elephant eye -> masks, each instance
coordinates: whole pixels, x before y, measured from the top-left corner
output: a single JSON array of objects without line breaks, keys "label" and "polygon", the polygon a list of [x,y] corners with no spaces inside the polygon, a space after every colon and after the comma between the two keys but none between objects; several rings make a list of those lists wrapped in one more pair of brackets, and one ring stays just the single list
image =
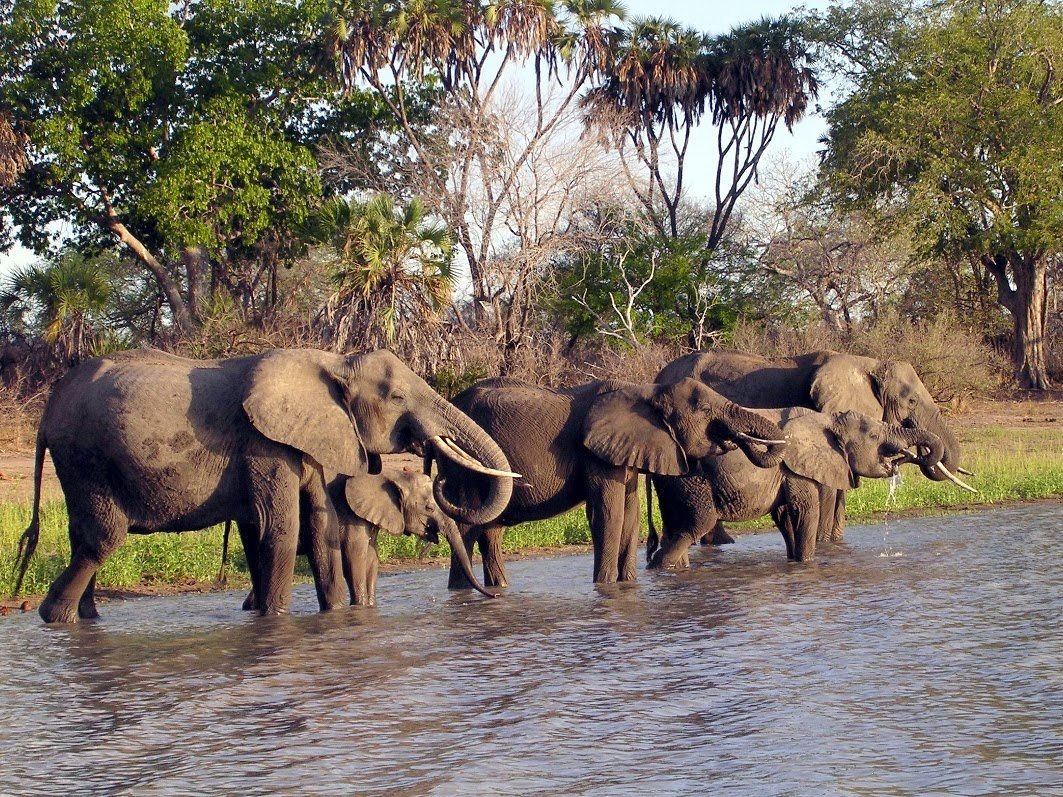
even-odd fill
[{"label": "elephant eye", "polygon": [[390,401],[397,403],[406,403],[406,398],[405,394],[400,391],[393,391],[389,397]]}]

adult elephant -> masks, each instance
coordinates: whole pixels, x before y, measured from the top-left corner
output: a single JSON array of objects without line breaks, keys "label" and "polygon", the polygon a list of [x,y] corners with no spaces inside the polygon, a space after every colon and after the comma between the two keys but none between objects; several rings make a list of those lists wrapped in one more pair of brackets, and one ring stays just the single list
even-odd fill
[{"label": "adult elephant", "polygon": [[[938,481],[952,477],[953,472],[961,472],[959,444],[912,365],[902,361],[882,360],[833,351],[817,351],[788,358],[772,359],[734,351],[721,350],[692,353],[676,359],[664,367],[654,380],[659,383],[674,382],[686,378],[695,378],[737,403],[752,408],[778,408],[802,406],[828,414],[853,410],[890,424],[900,424],[937,436],[945,446],[941,462],[919,465],[926,478]],[[844,491],[827,491],[820,513],[819,540],[840,541],[844,528]],[[718,523],[713,542],[731,541]]]},{"label": "adult elephant", "polygon": [[735,521],[752,520],[770,512],[783,536],[790,560],[809,561],[814,558],[819,526],[819,515],[824,492],[843,492],[859,485],[860,477],[882,478],[894,475],[901,464],[911,461],[927,468],[942,459],[944,444],[932,433],[880,421],[853,411],[825,415],[802,407],[757,411],[779,426],[789,440],[778,467],[758,469],[737,451],[705,462],[700,473],[680,478],[650,477],[661,507],[663,531],[660,539],[652,528],[646,549],[650,568],[672,568],[686,566],[688,547],[719,520]]},{"label": "adult elephant", "polygon": [[410,450],[449,456],[488,475],[487,498],[475,512],[456,514],[471,522],[483,522],[497,515],[510,499],[512,484],[505,455],[480,427],[443,399],[393,354],[383,351],[348,357],[310,349],[280,349],[254,356],[200,362],[155,351],[130,351],[90,360],[69,371],[52,391],[37,436],[33,516],[21,543],[21,577],[38,541],[40,482],[44,453],[49,450],[67,502],[72,561],[53,583],[39,611],[46,622],[69,622],[97,616],[91,589],[97,570],[129,533],[196,530],[230,519],[237,521],[247,548],[261,553],[250,569],[263,614],[286,613],[290,601],[302,503],[312,522],[311,562],[323,611],[343,603],[334,507],[326,492],[323,470],[348,474],[365,473],[378,454]]},{"label": "adult elephant", "polygon": [[[594,550],[593,580],[598,584],[636,579],[639,521],[637,482],[639,471],[677,476],[697,469],[703,460],[736,448],[761,468],[777,465],[784,442],[777,425],[727,400],[696,380],[688,379],[665,385],[597,381],[568,389],[555,390],[508,379],[492,379],[475,384],[452,401],[497,440],[512,466],[524,476],[515,483],[511,501],[499,517],[491,522],[465,524],[464,539],[470,553],[477,544],[483,557],[485,585],[506,587],[508,580],[500,548],[504,527],[559,515],[585,501]],[[482,500],[475,476],[462,482],[464,502],[475,507]],[[452,558],[450,587],[463,588],[468,585],[458,561]],[[443,463],[444,479],[451,466]]]}]

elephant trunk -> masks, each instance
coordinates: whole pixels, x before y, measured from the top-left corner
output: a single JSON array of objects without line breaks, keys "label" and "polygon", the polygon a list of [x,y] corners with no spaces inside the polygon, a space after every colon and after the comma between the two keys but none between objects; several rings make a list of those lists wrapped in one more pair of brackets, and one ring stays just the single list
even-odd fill
[{"label": "elephant trunk", "polygon": [[733,404],[728,409],[725,423],[729,430],[729,437],[743,452],[754,465],[761,468],[774,468],[781,464],[786,443],[786,436],[776,424],[756,413]]},{"label": "elephant trunk", "polygon": [[498,597],[498,593],[493,593],[484,588],[475,575],[470,558],[466,549],[463,538],[454,522],[442,524],[441,530],[455,557],[458,561],[469,583],[475,590],[488,597],[494,598]]},{"label": "elephant trunk", "polygon": [[917,454],[915,461],[919,464],[924,473],[935,472],[937,464],[941,462],[945,452],[944,442],[935,434],[919,428],[890,426],[891,435],[895,436],[900,443],[900,447],[904,449],[915,447]]},{"label": "elephant trunk", "polygon": [[906,428],[919,430],[936,436],[943,444],[943,452],[938,461],[920,457],[919,466],[924,475],[931,480],[940,481],[948,478],[935,465],[939,462],[952,472],[959,471],[960,449],[958,441],[936,406],[920,404],[907,414],[893,402],[887,401],[884,405],[884,421],[898,423]]},{"label": "elephant trunk", "polygon": [[[461,453],[465,454],[492,471],[509,472],[510,467],[505,454],[488,434],[471,419],[440,396],[437,401],[437,410],[443,419],[443,436],[450,437],[459,449],[455,457],[453,451],[440,452],[437,444],[432,445],[440,473],[432,487],[437,502],[443,511],[458,521],[470,525],[480,525],[495,519],[507,506],[512,495],[513,477],[509,475],[466,474],[475,483],[480,483],[487,477],[488,485],[484,494],[475,501],[473,506],[461,506],[451,498],[452,490],[448,490],[447,475],[454,472],[449,463],[456,463],[461,466]],[[445,466],[443,456],[447,457]]]}]

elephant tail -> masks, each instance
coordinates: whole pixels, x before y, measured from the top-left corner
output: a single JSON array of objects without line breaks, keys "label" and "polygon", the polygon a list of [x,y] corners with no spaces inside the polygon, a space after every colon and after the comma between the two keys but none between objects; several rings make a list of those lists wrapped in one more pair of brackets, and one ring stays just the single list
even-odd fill
[{"label": "elephant tail", "polygon": [[660,539],[655,524],[653,510],[653,487],[652,478],[649,474],[645,474],[646,485],[647,515],[647,522],[648,532],[646,552],[647,562],[652,561],[653,555],[659,547],[660,543]]},{"label": "elephant tail", "polygon": [[227,586],[228,572],[229,548],[232,520],[226,520],[223,538],[221,561],[218,573],[215,578],[214,583],[215,587],[221,588]]},{"label": "elephant tail", "polygon": [[20,538],[16,563],[18,573],[12,596],[17,596],[20,592],[29,563],[36,550],[39,541],[40,523],[40,505],[44,458],[47,445],[42,427],[38,432],[36,440],[34,475],[34,488],[31,520],[29,525]]}]

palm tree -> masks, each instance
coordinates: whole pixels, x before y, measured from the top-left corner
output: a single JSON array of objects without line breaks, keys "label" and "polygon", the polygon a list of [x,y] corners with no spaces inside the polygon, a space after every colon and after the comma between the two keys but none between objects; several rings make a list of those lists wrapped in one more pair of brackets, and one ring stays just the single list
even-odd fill
[{"label": "palm tree", "polygon": [[320,211],[312,237],[327,245],[328,274],[333,290],[321,314],[334,349],[394,347],[401,349],[417,339],[426,326],[438,323],[443,308],[451,301],[453,241],[446,228],[429,220],[424,203],[416,197],[401,211],[389,195],[379,194],[364,202],[335,199]]},{"label": "palm tree", "polygon": [[[648,170],[650,181],[648,191],[629,173],[629,182],[661,234],[675,237],[678,233],[678,209],[682,195],[685,159],[692,131],[703,112],[710,87],[700,57],[705,38],[696,31],[664,17],[634,19],[630,28],[615,40],[610,63],[601,84],[586,94],[581,102],[587,124],[601,131],[622,155],[632,146],[636,159]],[[668,148],[676,170],[673,180],[669,178],[662,157],[662,148]],[[667,218],[662,222],[657,211],[659,202],[663,202]]]},{"label": "palm tree", "polygon": [[45,263],[27,266],[13,273],[0,296],[0,307],[10,327],[39,332],[47,343],[54,346],[61,359],[70,364],[75,364],[89,354],[97,338],[95,327],[107,309],[112,290],[107,271],[98,262],[71,251]]}]

